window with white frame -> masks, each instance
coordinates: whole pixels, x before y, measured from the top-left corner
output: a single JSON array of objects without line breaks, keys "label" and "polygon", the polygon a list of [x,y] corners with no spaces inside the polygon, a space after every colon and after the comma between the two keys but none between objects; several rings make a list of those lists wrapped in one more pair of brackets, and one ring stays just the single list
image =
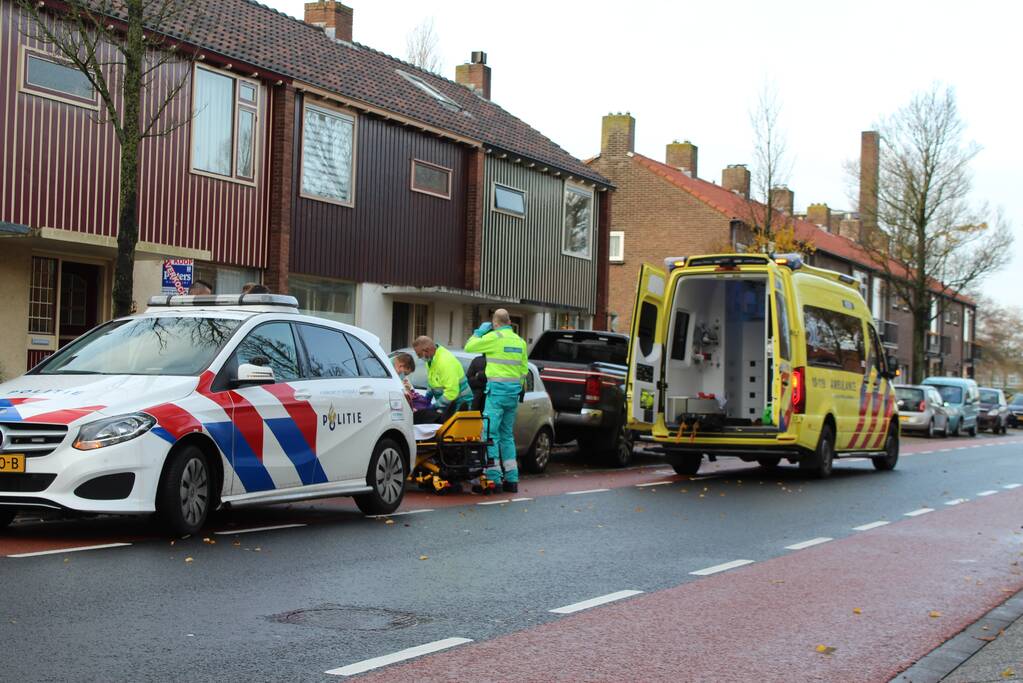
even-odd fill
[{"label": "window with white frame", "polygon": [[192,170],[251,182],[255,177],[255,170],[258,111],[259,84],[196,65],[194,76],[192,135]]},{"label": "window with white frame", "polygon": [[581,186],[566,184],[564,199],[564,216],[562,250],[564,254],[585,259],[591,259],[593,216],[593,192]]},{"label": "window with white frame", "polygon": [[624,231],[610,231],[609,256],[609,262],[618,263],[624,262]]},{"label": "window with white frame", "polygon": [[92,108],[98,108],[97,93],[89,80],[81,71],[55,56],[22,47],[22,81],[20,85],[22,91],[69,103]]},{"label": "window with white frame", "polygon": [[930,322],[929,331],[933,334],[937,334],[939,325],[939,307],[937,299],[932,297],[930,308]]},{"label": "window with white frame", "polygon": [[54,335],[56,330],[57,290],[57,259],[44,257],[33,256],[32,261],[29,294],[29,304],[28,333],[33,334]]},{"label": "window with white frame", "polygon": [[963,317],[963,338],[964,342],[968,342],[972,341],[971,316],[971,310],[968,308],[964,308]]},{"label": "window with white frame", "polygon": [[411,190],[447,199],[451,199],[451,169],[414,158],[412,162]]},{"label": "window with white frame", "polygon": [[355,117],[337,110],[307,103],[304,108],[302,142],[301,195],[349,206],[353,204],[354,193]]},{"label": "window with white frame", "polygon": [[883,280],[874,273],[871,282],[871,307],[872,315],[875,320],[882,320],[884,315],[883,296]]},{"label": "window with white frame", "polygon": [[493,209],[498,211],[520,217],[525,216],[525,192],[517,189],[495,183],[493,187]]}]

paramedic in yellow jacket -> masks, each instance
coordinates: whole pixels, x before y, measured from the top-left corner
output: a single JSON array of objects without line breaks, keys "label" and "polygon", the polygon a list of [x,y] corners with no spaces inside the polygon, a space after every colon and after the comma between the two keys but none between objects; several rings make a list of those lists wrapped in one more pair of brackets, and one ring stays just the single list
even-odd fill
[{"label": "paramedic in yellow jacket", "polygon": [[463,368],[459,360],[446,348],[436,344],[429,336],[420,336],[413,343],[413,348],[417,356],[426,362],[428,369],[427,376],[429,392],[435,408],[442,412],[453,402],[458,404],[457,409],[463,409],[471,404],[472,394]]},{"label": "paramedic in yellow jacket", "polygon": [[492,441],[489,453],[495,464],[485,472],[486,478],[496,486],[503,484],[503,491],[513,493],[518,491],[518,471],[514,438],[514,422],[528,368],[526,343],[511,328],[509,313],[504,309],[498,309],[493,313],[492,322],[481,325],[465,344],[465,351],[485,355],[487,383],[484,413],[488,417],[489,437]]}]

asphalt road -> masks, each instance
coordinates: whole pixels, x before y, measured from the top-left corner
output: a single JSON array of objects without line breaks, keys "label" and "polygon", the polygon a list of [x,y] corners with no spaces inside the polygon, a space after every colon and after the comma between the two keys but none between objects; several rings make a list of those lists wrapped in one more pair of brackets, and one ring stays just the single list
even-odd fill
[{"label": "asphalt road", "polygon": [[[318,681],[338,679],[324,673],[426,644],[458,637],[476,642],[417,662],[417,677],[434,665],[438,678],[512,680],[524,660],[544,661],[543,645],[501,650],[501,639],[555,628],[567,616],[549,611],[620,591],[664,594],[662,605],[671,604],[673,591],[715,586],[740,589],[764,562],[826,561],[825,551],[851,553],[868,536],[894,552],[931,528],[950,531],[932,539],[944,557],[959,546],[985,542],[985,518],[994,526],[1023,507],[1023,453],[1023,434],[933,441],[904,439],[904,455],[894,473],[875,472],[869,460],[839,462],[831,480],[811,481],[785,466],[773,474],[731,459],[708,465],[695,480],[670,474],[649,455],[632,471],[592,471],[565,451],[547,476],[526,480],[515,497],[526,500],[408,496],[402,513],[386,519],[365,519],[345,500],[234,513],[203,536],[171,541],[154,536],[142,522],[111,519],[69,522],[21,522],[0,538],[0,638],[4,680],[119,680]],[[1023,579],[1004,567],[1020,550],[999,526],[994,541],[959,573],[984,573],[993,592],[995,580],[1023,587]],[[700,647],[701,628],[686,634],[645,631],[649,624],[630,634],[646,641]],[[804,580],[806,593],[820,596],[855,577],[831,570]],[[907,623],[907,641],[922,654],[940,643],[940,636]],[[963,620],[990,609],[992,593],[959,599]],[[597,621],[635,600],[659,600],[654,594],[580,612]],[[928,562],[926,545],[904,560],[904,580],[912,582],[915,563]],[[756,564],[708,576],[690,574],[740,560]],[[408,680],[410,673],[399,666],[373,670],[385,679]],[[454,652],[464,659],[457,671],[440,673],[439,663],[455,661]],[[77,552],[71,549],[110,543],[132,544]],[[721,680],[742,680],[721,662]],[[722,598],[710,610],[740,609]],[[876,522],[891,522],[870,531],[853,528]],[[242,534],[254,527],[296,525]],[[495,644],[474,658],[471,648]],[[586,676],[600,681],[601,672],[590,667]],[[724,658],[755,657],[739,650]],[[557,661],[546,668],[557,679]]]}]

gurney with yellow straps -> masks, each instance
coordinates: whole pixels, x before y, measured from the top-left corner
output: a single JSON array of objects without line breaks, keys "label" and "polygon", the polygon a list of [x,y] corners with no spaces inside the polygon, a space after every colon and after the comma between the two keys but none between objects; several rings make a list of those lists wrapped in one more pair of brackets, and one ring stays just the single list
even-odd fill
[{"label": "gurney with yellow straps", "polygon": [[478,411],[458,411],[433,430],[433,425],[416,425],[417,452],[416,463],[409,478],[422,488],[442,494],[453,489],[460,489],[460,482],[478,480],[485,489],[488,483],[483,475],[488,463],[488,447],[491,443],[484,435],[488,433],[487,418]]}]

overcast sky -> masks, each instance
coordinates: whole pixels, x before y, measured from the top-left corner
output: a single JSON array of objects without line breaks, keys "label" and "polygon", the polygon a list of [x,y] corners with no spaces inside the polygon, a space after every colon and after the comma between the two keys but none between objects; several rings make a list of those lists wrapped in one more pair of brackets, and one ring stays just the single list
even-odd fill
[{"label": "overcast sky", "polygon": [[[666,142],[687,139],[699,146],[699,177],[720,182],[720,171],[729,163],[752,163],[749,112],[765,82],[778,93],[792,169],[787,185],[794,190],[797,211],[817,201],[838,209],[853,207],[843,162],[858,157],[860,132],[903,105],[913,92],[939,82],[954,86],[970,139],[984,147],[973,165],[975,198],[1003,208],[1016,233],[1015,255],[1023,252],[1023,95],[1020,88],[1020,34],[1023,4],[1013,0],[964,2],[901,0],[842,2],[797,0],[706,2],[524,0],[519,2],[376,0],[349,0],[354,10],[354,40],[404,59],[407,35],[423,20],[433,17],[444,75],[453,79],[455,65],[467,61],[472,50],[484,50],[493,71],[492,99],[582,159],[598,153],[601,117],[608,112],[629,111],[637,120],[636,151],[662,161]],[[984,292],[1012,304],[1023,259],[1017,255],[1008,269],[986,281]],[[266,4],[301,19],[302,0],[268,0]]]}]

